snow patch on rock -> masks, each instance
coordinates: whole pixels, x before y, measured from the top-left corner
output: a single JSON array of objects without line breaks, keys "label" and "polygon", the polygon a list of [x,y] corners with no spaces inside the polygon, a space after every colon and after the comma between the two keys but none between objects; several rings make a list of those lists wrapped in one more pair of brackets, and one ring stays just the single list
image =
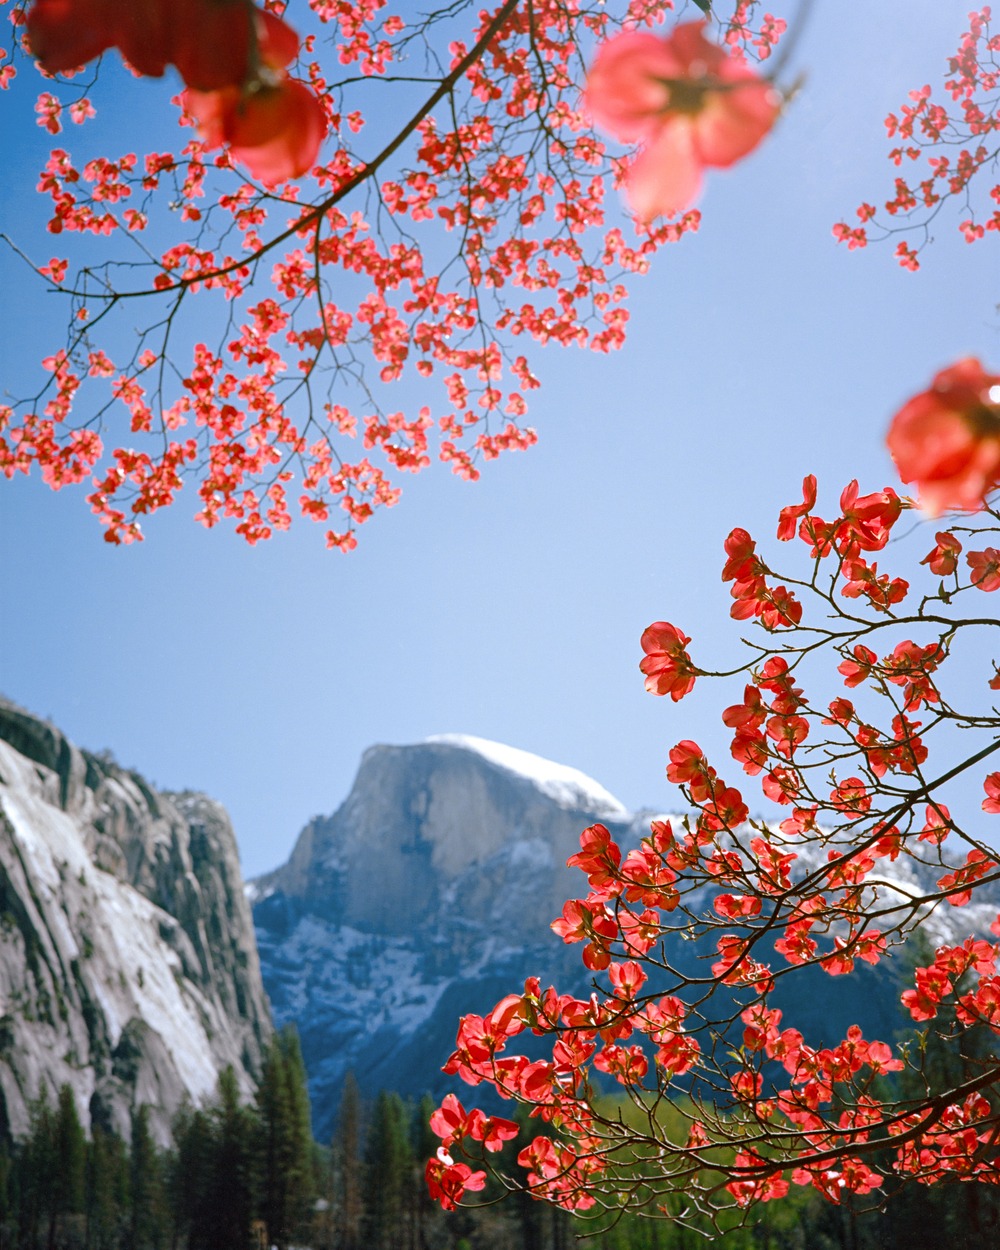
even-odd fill
[{"label": "snow patch on rock", "polygon": [[69,1084],[85,1127],[95,1120],[128,1136],[132,1111],[143,1103],[150,1107],[153,1135],[166,1142],[174,1113],[185,1100],[198,1104],[213,1094],[220,1070],[231,1063],[246,1096],[270,1027],[247,904],[243,898],[235,842],[225,812],[203,796],[158,794],[135,774],[75,748],[55,728],[0,699],[0,875],[5,901],[0,923],[0,1016],[4,1017],[9,1041],[0,1051],[0,1109],[15,1138],[27,1130],[30,1104],[46,1088],[51,1098],[60,1084]]},{"label": "snow patch on rock", "polygon": [[457,734],[439,734],[425,738],[426,743],[445,745],[476,753],[495,766],[529,781],[561,807],[588,811],[617,820],[628,820],[629,813],[625,806],[604,787],[578,769],[551,761],[530,752],[471,735]]}]

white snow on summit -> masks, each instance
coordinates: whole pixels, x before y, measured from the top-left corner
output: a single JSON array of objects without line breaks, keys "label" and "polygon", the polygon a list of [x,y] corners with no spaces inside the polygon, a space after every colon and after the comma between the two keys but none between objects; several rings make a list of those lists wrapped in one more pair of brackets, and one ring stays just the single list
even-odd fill
[{"label": "white snow on summit", "polygon": [[530,781],[547,796],[564,807],[591,810],[610,819],[628,819],[629,813],[624,805],[602,786],[580,770],[550,761],[532,753],[471,735],[457,734],[442,734],[429,736],[425,741],[430,744],[442,744],[477,753],[492,764]]}]

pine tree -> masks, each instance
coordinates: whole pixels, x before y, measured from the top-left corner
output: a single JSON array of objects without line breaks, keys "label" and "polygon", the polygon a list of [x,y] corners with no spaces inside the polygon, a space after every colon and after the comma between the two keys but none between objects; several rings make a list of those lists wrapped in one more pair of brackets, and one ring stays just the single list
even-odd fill
[{"label": "pine tree", "polygon": [[363,1167],[361,1157],[361,1101],[359,1089],[353,1073],[349,1071],[345,1077],[340,1104],[337,1127],[331,1145],[331,1168],[333,1175],[332,1195],[335,1212],[335,1244],[338,1250],[359,1250],[364,1207],[363,1196]]},{"label": "pine tree", "polygon": [[259,1125],[259,1169],[261,1177],[261,1215],[267,1227],[269,1241],[284,1250],[292,1238],[307,1226],[316,1189],[313,1165],[313,1147],[306,1076],[297,1034],[293,1028],[286,1028],[272,1039],[266,1054],[256,1102]]},{"label": "pine tree", "polygon": [[172,1215],[172,1245],[186,1244],[188,1250],[206,1250],[206,1215],[211,1197],[211,1178],[213,1167],[214,1146],[210,1119],[204,1111],[183,1107],[173,1123],[174,1150],[169,1167],[167,1181],[170,1208]]},{"label": "pine tree", "polygon": [[39,1236],[41,1227],[47,1216],[54,1162],[54,1141],[52,1109],[49,1104],[47,1088],[43,1086],[38,1098],[30,1105],[29,1134],[18,1156],[18,1192],[19,1206],[18,1214],[19,1246],[34,1248],[40,1244]]},{"label": "pine tree", "polygon": [[441,1142],[430,1128],[429,1120],[437,1105],[429,1095],[425,1095],[420,1101],[413,1115],[410,1138],[413,1155],[413,1165],[411,1171],[413,1190],[412,1200],[413,1246],[418,1250],[426,1246],[426,1227],[435,1207],[424,1181],[424,1171],[427,1160],[434,1155]]},{"label": "pine tree", "polygon": [[374,1250],[387,1250],[401,1242],[406,1246],[405,1199],[408,1178],[413,1165],[413,1156],[409,1134],[409,1116],[400,1095],[382,1090],[376,1100],[366,1145],[365,1158],[368,1183],[366,1196],[365,1227],[365,1246]]},{"label": "pine tree", "polygon": [[253,1151],[257,1127],[252,1113],[240,1104],[239,1089],[232,1066],[225,1068],[219,1079],[217,1104],[211,1112],[212,1144],[207,1201],[201,1216],[205,1231],[205,1250],[245,1250],[249,1246],[251,1221],[253,1212]]},{"label": "pine tree", "polygon": [[297,1032],[293,1026],[287,1026],[280,1034],[278,1040],[284,1062],[283,1071],[289,1112],[286,1169],[287,1196],[286,1201],[289,1227],[293,1236],[308,1230],[317,1189],[316,1178],[315,1147],[312,1132],[307,1076]]},{"label": "pine tree", "polygon": [[64,1083],[59,1090],[55,1120],[55,1147],[57,1164],[54,1179],[54,1201],[60,1214],[78,1213],[82,1211],[83,1203],[86,1148],[86,1138],[78,1116],[75,1099],[71,1087]]},{"label": "pine tree", "polygon": [[118,1135],[95,1125],[86,1152],[85,1204],[86,1224],[86,1250],[115,1250],[120,1245],[129,1204],[129,1159],[125,1144]]},{"label": "pine tree", "polygon": [[60,1225],[65,1224],[70,1215],[82,1213],[83,1204],[85,1152],[85,1137],[80,1123],[72,1090],[68,1084],[60,1087],[54,1112],[50,1109],[44,1092],[39,1102],[36,1129],[33,1138],[32,1166],[34,1173],[31,1179],[36,1187],[37,1213],[46,1227],[45,1242],[49,1250],[54,1250]]},{"label": "pine tree", "polygon": [[16,1176],[14,1159],[11,1146],[0,1125],[0,1250],[4,1250],[12,1244],[14,1232],[13,1219],[16,1208]]},{"label": "pine tree", "polygon": [[66,1228],[72,1216],[82,1217],[84,1192],[85,1141],[71,1088],[64,1084],[59,1091],[56,1107],[51,1107],[45,1086],[30,1109],[29,1136],[17,1153],[7,1184],[17,1205],[18,1245],[26,1247],[55,1247],[60,1230]]},{"label": "pine tree", "polygon": [[149,1109],[144,1104],[133,1113],[131,1127],[131,1144],[129,1158],[130,1213],[129,1224],[130,1250],[157,1250],[164,1242],[165,1230],[163,1182],[161,1161],[149,1127]]}]

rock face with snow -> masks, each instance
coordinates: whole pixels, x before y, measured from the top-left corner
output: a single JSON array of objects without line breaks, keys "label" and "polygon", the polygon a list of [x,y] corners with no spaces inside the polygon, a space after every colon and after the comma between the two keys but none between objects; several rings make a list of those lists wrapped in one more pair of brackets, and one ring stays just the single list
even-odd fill
[{"label": "rock face with snow", "polygon": [[276,1023],[297,1023],[313,1096],[314,1125],[321,1136],[329,1131],[345,1072],[352,1068],[364,1089],[392,1088],[413,1094],[440,1087],[439,1067],[452,1048],[458,1015],[487,1008],[530,973],[579,979],[579,954],[557,941],[548,927],[567,897],[578,894],[582,878],[564,862],[578,848],[580,830],[598,819],[626,841],[632,836],[632,817],[605,789],[578,771],[481,739],[448,735],[413,746],[376,746],[366,752],[350,795],[333,817],[317,817],[304,829],[287,864],[250,884],[264,976]]},{"label": "rock face with snow", "polygon": [[365,753],[350,796],[334,817],[314,819],[303,831],[287,865],[255,883],[258,895],[279,890],[307,911],[389,937],[406,935],[429,922],[459,932],[470,926],[498,929],[517,941],[540,936],[580,877],[564,864],[578,840],[582,819],[626,823],[629,814],[611,795],[576,770],[549,764],[526,752],[457,736],[442,736],[413,747],[376,746]]},{"label": "rock face with snow", "polygon": [[230,1063],[248,1094],[271,1026],[233,832],[224,809],[201,794],[159,794],[136,774],[73,746],[52,726],[0,700],[0,1130],[18,1136],[27,1128],[30,1100],[67,1082],[72,1087],[83,1123],[98,1121],[127,1136],[132,1109],[149,1104],[153,1131],[166,1141],[171,1117],[186,1098],[196,1103],[213,1093],[219,1072]]},{"label": "rock face with snow", "polygon": [[[454,1084],[439,1071],[452,1048],[459,1016],[487,1010],[532,974],[557,984],[562,991],[587,996],[591,987],[577,947],[563,945],[548,928],[567,897],[580,897],[588,887],[578,870],[565,868],[585,826],[601,820],[623,846],[636,845],[648,828],[648,817],[632,816],[606,790],[577,771],[510,748],[468,737],[445,736],[411,746],[377,746],[366,752],[350,795],[333,817],[317,817],[304,829],[287,864],[250,885],[264,978],[277,1024],[296,1023],[310,1077],[314,1125],[321,1139],[331,1130],[344,1077],[350,1068],[369,1097],[383,1087],[416,1097],[427,1091],[439,1096]],[[850,1023],[860,1023],[866,1036],[890,1040],[907,1024],[898,1004],[905,961],[894,957],[841,978],[810,968],[778,982],[772,1000],[814,1045],[836,1045]],[[959,940],[973,930],[984,932],[997,913],[997,890],[988,901],[962,909],[941,908],[921,924],[931,944]],[[898,888],[918,897],[932,887],[938,872],[919,870],[903,858],[881,864],[884,894]],[[674,966],[702,976],[696,944],[677,940],[669,953]],[[687,900],[698,911],[709,906],[708,895]]]}]

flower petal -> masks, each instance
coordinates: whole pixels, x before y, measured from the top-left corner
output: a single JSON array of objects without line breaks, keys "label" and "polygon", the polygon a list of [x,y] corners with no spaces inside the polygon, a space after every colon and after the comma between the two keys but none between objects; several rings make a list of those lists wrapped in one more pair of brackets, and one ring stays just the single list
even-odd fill
[{"label": "flower petal", "polygon": [[629,170],[626,183],[629,201],[636,216],[646,223],[659,215],[673,215],[690,207],[697,197],[702,184],[702,165],[695,150],[693,132],[689,119],[672,117],[661,126],[657,135],[640,153]]}]

